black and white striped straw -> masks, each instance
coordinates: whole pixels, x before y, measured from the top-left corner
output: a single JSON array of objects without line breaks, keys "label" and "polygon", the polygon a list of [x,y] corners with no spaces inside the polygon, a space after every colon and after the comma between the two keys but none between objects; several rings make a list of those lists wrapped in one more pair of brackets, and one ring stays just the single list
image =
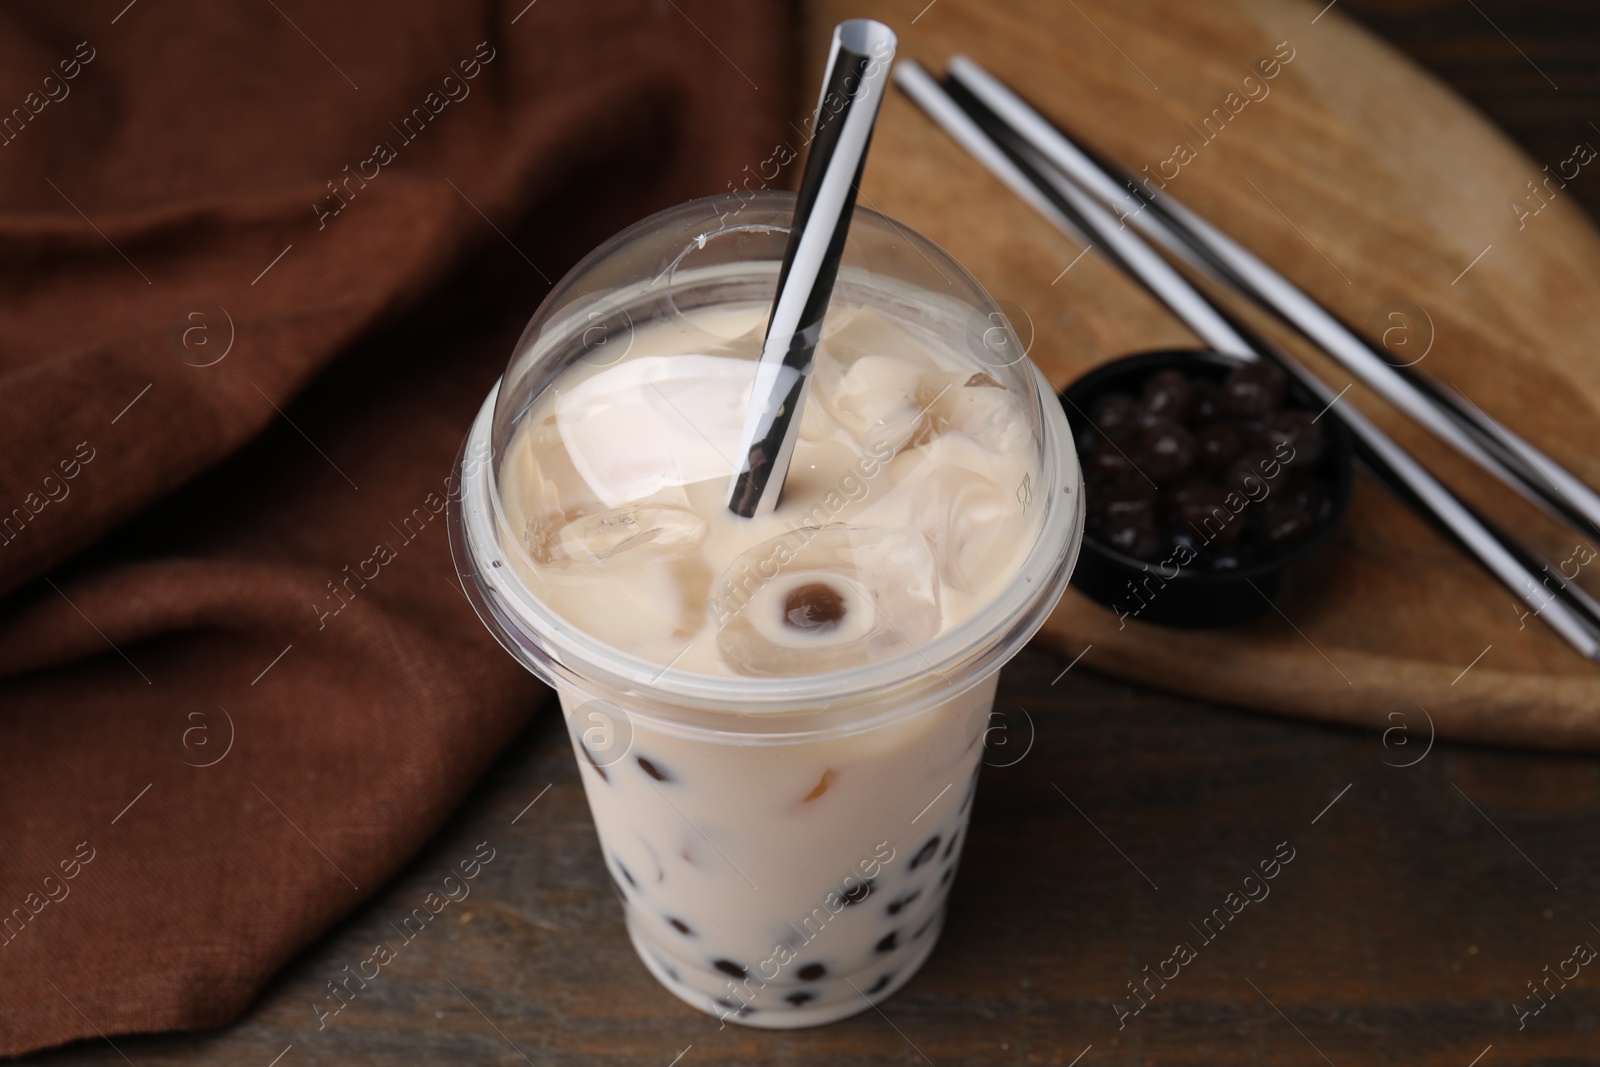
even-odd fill
[{"label": "black and white striped straw", "polygon": [[728,509],[745,518],[772,512],[780,496],[798,434],[816,349],[840,264],[869,145],[898,39],[888,26],[870,19],[844,21],[835,29],[816,116],[815,133],[806,164],[738,452],[739,464],[730,485]]}]

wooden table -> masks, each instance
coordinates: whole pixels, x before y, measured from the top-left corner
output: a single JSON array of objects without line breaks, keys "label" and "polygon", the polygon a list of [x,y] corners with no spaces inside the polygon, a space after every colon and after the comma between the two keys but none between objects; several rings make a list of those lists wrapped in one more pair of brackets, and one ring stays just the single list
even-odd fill
[{"label": "wooden table", "polygon": [[[117,1045],[138,1066],[202,1063],[266,1065],[292,1045],[279,1067],[334,1063],[673,1064],[785,1064],[1073,1064],[1140,1063],[1467,1064],[1491,1045],[1480,1065],[1592,1062],[1600,1052],[1600,967],[1588,967],[1520,1031],[1511,1005],[1535,1006],[1524,984],[1559,968],[1580,941],[1600,946],[1600,761],[1436,744],[1429,750],[1424,722],[1400,723],[1387,737],[1211,707],[1129,688],[1030,650],[1006,669],[999,706],[1009,712],[1014,747],[992,749],[942,944],[920,974],[882,1009],[829,1027],[788,1033],[723,1028],[664,993],[634,957],[603,867],[570,749],[554,714],[540,717],[403,877],[285,971],[240,1025],[216,1034],[119,1039]],[[462,906],[453,905],[319,1032],[326,982],[365,957],[452,867],[486,840],[495,853]],[[1262,900],[1248,905],[1207,943],[1196,929],[1262,862],[1293,849]],[[1160,968],[1182,941],[1197,954],[1122,1030],[1114,1003],[1136,1008],[1126,984]],[[99,1040],[37,1059],[51,1065],[124,1062]],[[1032,722],[1033,747],[1016,761]]]},{"label": "wooden table", "polygon": [[[1392,1063],[1489,1066],[1600,1061],[1600,967],[1586,966],[1564,987],[1551,973],[1572,970],[1574,945],[1600,941],[1600,760],[1433,744],[1419,715],[1380,736],[1229,710],[1131,688],[1032,650],[1005,669],[999,706],[1009,712],[1011,746],[991,752],[942,944],[918,977],[879,1011],[818,1030],[778,1033],[719,1027],[663,992],[636,961],[609,888],[570,751],[554,716],[541,716],[404,875],[281,974],[240,1024],[219,1033],[94,1041],[34,1058],[44,1064],[196,1064],[471,1063],[814,1064]],[[1600,110],[1595,55],[1600,18],[1580,0],[1541,3],[1345,0],[1340,7],[1392,36],[1510,128],[1538,158],[1553,158]],[[480,841],[496,851],[464,904],[454,905],[319,1031],[326,983],[360,960]],[[1226,925],[1201,926],[1265,859],[1294,856]],[[1181,942],[1195,954],[1140,1007],[1127,985],[1164,970]],[[1549,982],[1544,1008],[1519,1020],[1538,1005],[1527,984]],[[1573,192],[1599,204],[1600,185]],[[1534,65],[1562,83],[1550,92]]]}]

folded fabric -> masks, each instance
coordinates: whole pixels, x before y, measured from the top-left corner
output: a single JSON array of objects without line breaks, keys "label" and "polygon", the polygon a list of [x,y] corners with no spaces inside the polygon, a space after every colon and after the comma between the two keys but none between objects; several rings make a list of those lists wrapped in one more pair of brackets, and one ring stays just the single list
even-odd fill
[{"label": "folded fabric", "polygon": [[0,580],[0,1056],[100,1034],[223,1025],[237,1016],[278,967],[394,876],[538,704],[540,689],[487,635],[464,598],[450,562],[444,513],[450,467],[471,419],[550,282],[612,231],[673,202],[725,190],[782,140],[790,97],[789,8],[734,0],[466,3],[208,5],[114,1],[70,10],[32,5],[0,15]]}]

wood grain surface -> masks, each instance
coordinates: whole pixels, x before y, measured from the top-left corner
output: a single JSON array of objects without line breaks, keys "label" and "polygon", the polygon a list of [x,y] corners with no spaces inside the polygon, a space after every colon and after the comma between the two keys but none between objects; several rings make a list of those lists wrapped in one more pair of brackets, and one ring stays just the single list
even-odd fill
[{"label": "wood grain surface", "polygon": [[[1509,133],[1540,166],[1569,156],[1575,139],[1595,132],[1589,123],[1600,123],[1600,64],[1596,64],[1596,42],[1600,37],[1600,7],[1589,0],[1541,0],[1535,3],[1498,0],[1340,0],[1335,10],[1369,27],[1447,83],[1499,127]],[[1600,181],[1574,181],[1568,190],[1593,216],[1600,216]]]},{"label": "wood grain surface", "polygon": [[[1013,0],[1003,5],[963,0],[822,0],[810,6],[811,69],[820,69],[827,28],[844,16],[871,14],[902,28],[901,53],[937,71],[951,54],[970,53],[1050,115],[1132,169],[1171,177],[1165,189],[1232,233],[1346,320],[1364,328],[1402,301],[1411,307],[1409,357],[1500,419],[1594,485],[1600,485],[1600,238],[1572,196],[1550,185],[1541,201],[1524,184],[1545,178],[1537,164],[1439,82],[1325,5],[1296,0],[1077,0]],[[1600,748],[1600,668],[1575,653],[1486,572],[1370,483],[1360,484],[1344,529],[1321,556],[1322,567],[1250,626],[1197,633],[1135,623],[1070,593],[1045,631],[1054,647],[1103,671],[1215,700],[1372,726],[1396,708],[1425,707],[1445,736],[1530,745]],[[887,98],[862,191],[863,201],[923,230],[970,267],[1033,336],[1031,354],[1057,386],[1117,354],[1197,341],[1137,286],[1041,220],[897,93]],[[1469,501],[1523,537],[1551,562],[1591,560],[1579,580],[1595,590],[1595,548],[1546,519],[1354,382],[1342,402],[1359,406]],[[1264,318],[1247,315],[1342,390],[1352,376]],[[1600,129],[1578,128],[1570,136],[1600,146]],[[1261,61],[1277,60],[1275,78],[1261,78]],[[1572,184],[1600,182],[1580,169]]]},{"label": "wood grain surface", "polygon": [[[1436,739],[1418,708],[1396,709],[1373,730],[1353,730],[1260,715],[1111,680],[1095,672],[1093,651],[1077,664],[1033,647],[1005,669],[997,705],[1006,715],[1006,745],[990,750],[945,934],[924,970],[881,1010],[817,1030],[783,1033],[719,1027],[663,991],[636,960],[611,891],[568,742],[555,715],[541,715],[406,872],[285,970],[240,1024],[215,1033],[100,1039],[28,1059],[48,1067],[377,1064],[706,1065],[1096,1065],[1395,1064],[1422,1067],[1588,1064],[1600,1059],[1600,980],[1591,964],[1564,987],[1551,978],[1581,941],[1600,947],[1600,765],[1594,757],[1490,749]],[[496,851],[463,905],[452,905],[338,1015],[317,1026],[329,981],[341,978],[483,841]],[[1210,943],[1193,929],[1285,841],[1295,852],[1262,901],[1245,906]],[[1491,100],[1522,61],[1488,23],[1452,22],[1463,54],[1485,56],[1477,90]],[[1343,0],[1318,28],[1349,6],[1400,34],[1423,55],[1440,44],[1424,16],[1445,3]],[[1119,1029],[1129,984],[1162,965],[1180,940],[1195,945],[1197,957]],[[996,189],[966,207],[1018,223],[1018,255],[1067,257]],[[1075,268],[1106,273],[1092,298],[1121,301],[1158,340],[1183,340],[1160,313],[1136,300],[1089,256]],[[1502,27],[1575,0],[1513,6],[1511,0],[1476,0]],[[1077,301],[1052,310],[1063,332],[1108,330]],[[1042,29],[1088,49],[1103,37],[1059,18]],[[1588,36],[1549,34],[1556,52],[1600,43],[1593,22]],[[1107,12],[1135,3],[1075,3],[1114,35]],[[1555,66],[1534,38],[1518,41],[1547,70]],[[1538,1005],[1527,984],[1551,982],[1539,1014],[1518,1018]],[[941,0],[911,28],[916,32],[951,0]],[[954,153],[938,157],[954,173],[967,165]],[[903,29],[921,3],[896,15]]]}]

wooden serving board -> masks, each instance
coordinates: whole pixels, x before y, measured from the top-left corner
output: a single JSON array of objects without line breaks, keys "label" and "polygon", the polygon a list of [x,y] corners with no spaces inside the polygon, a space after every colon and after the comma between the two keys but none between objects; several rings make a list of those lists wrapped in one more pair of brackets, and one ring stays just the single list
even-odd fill
[{"label": "wooden serving board", "polygon": [[[1391,348],[1454,387],[1595,486],[1600,479],[1600,235],[1555,180],[1530,192],[1550,172],[1600,170],[1600,163],[1529,159],[1445,87],[1319,0],[1005,0],[813,0],[805,8],[808,71],[822,70],[831,26],[845,17],[876,16],[901,33],[901,52],[939,74],[950,55],[966,52],[1092,145],[1134,169],[1172,176],[1167,191],[1221,226],[1353,325],[1388,330]],[[1323,553],[1325,568],[1253,625],[1204,633],[1128,622],[1070,591],[1040,639],[1085,667],[1220,702],[1377,728],[1402,727],[1420,746],[1432,728],[1441,736],[1543,747],[1600,749],[1600,667],[1576,654],[1475,563],[1369,482],[1359,484],[1345,526]],[[1037,217],[896,91],[885,101],[860,201],[923,231],[968,265],[1033,338],[1031,354],[1057,387],[1118,354],[1199,342],[1136,285]],[[1600,593],[1600,556],[1493,482],[1357,383],[1345,395],[1464,497]],[[1258,314],[1247,317],[1342,389],[1352,376]]]}]

